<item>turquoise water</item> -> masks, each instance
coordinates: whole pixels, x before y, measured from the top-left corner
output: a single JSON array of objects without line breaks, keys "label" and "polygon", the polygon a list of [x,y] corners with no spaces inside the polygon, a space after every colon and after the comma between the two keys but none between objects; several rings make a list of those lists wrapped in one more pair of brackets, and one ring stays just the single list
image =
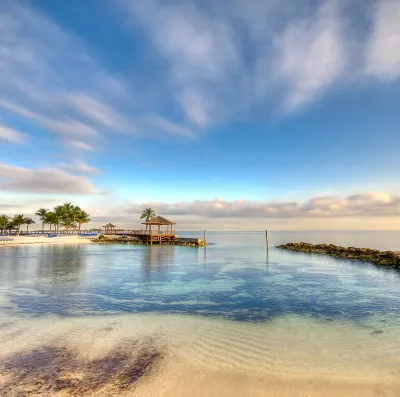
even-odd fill
[{"label": "turquoise water", "polygon": [[[79,316],[126,313],[172,313],[219,317],[239,321],[265,321],[288,314],[313,317],[327,321],[344,320],[366,323],[373,317],[375,325],[400,319],[400,271],[378,268],[372,265],[335,259],[329,257],[290,253],[271,247],[266,255],[264,233],[208,233],[209,247],[203,248],[166,246],[122,245],[38,246],[2,249],[0,269],[0,308],[3,312],[35,317],[51,315],[66,316]],[[383,249],[394,248],[399,236],[397,232],[363,233],[320,233],[277,233],[270,233],[270,245],[288,241],[306,240],[314,242],[329,241],[346,245],[371,246]]]},{"label": "turquoise water", "polygon": [[[400,271],[323,256],[292,253],[272,247],[292,240],[397,250],[400,232],[270,232],[269,256],[265,248],[265,233],[207,233],[209,246],[205,248],[133,245],[51,245],[4,248],[0,249],[0,394],[12,397],[23,395],[77,395],[163,397],[212,396],[219,397],[298,397],[310,396],[317,397],[394,397],[400,395]],[[131,386],[121,385],[121,378]],[[196,237],[200,233],[185,233]]]}]

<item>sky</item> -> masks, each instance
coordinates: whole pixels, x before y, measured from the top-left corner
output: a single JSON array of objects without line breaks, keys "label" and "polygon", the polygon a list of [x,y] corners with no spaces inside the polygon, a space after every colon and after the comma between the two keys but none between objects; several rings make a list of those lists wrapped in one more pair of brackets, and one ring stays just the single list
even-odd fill
[{"label": "sky", "polygon": [[151,206],[159,214],[177,222],[177,230],[399,229],[400,198],[400,0],[89,0],[83,1],[41,0],[0,0],[0,213],[33,215],[36,210],[70,202],[83,208],[91,215],[91,226],[99,226],[110,221],[121,227],[138,227],[141,209]]}]

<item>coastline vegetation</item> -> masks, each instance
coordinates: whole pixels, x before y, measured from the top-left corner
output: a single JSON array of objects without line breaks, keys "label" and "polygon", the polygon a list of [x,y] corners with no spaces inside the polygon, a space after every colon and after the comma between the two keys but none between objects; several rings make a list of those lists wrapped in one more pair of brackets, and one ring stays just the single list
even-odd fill
[{"label": "coastline vegetation", "polygon": [[[60,226],[65,228],[68,231],[76,231],[80,233],[82,224],[90,222],[90,215],[79,207],[75,206],[70,203],[64,203],[66,204],[54,207],[53,211],[43,208],[38,209],[35,215],[38,216],[42,224],[42,231],[44,231],[45,225],[49,225],[51,231],[54,226],[54,232],[58,232],[60,230]],[[26,225],[27,231],[29,231],[29,226],[36,222],[32,219],[21,214],[17,214],[13,217],[9,217],[8,215],[2,214],[0,217],[0,232],[2,233],[14,231],[19,235],[21,230],[21,225]]]}]

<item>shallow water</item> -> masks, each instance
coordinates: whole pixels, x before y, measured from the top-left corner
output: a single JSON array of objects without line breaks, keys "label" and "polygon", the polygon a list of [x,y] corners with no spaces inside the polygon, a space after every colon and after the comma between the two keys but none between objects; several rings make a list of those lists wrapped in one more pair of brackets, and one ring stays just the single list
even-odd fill
[{"label": "shallow water", "polygon": [[[208,248],[129,245],[36,246],[1,249],[0,257],[0,356],[5,364],[0,369],[0,387],[7,396],[19,392],[14,386],[18,383],[25,393],[38,393],[87,395],[91,392],[110,394],[178,396],[205,395],[252,396],[256,395],[325,396],[347,395],[362,396],[399,396],[400,332],[400,271],[327,257],[285,252],[271,247],[267,258],[264,233],[208,233]],[[269,235],[270,246],[290,241],[327,242],[343,245],[398,250],[399,232],[276,232]],[[41,379],[36,388],[30,389],[33,379]],[[37,372],[32,372],[32,362],[36,363]],[[198,387],[207,387],[203,395]]]}]

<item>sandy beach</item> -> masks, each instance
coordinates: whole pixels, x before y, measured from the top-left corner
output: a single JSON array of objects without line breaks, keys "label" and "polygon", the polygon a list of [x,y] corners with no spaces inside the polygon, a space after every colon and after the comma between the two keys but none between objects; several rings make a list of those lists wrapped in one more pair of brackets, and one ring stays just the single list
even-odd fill
[{"label": "sandy beach", "polygon": [[[53,317],[37,319],[2,318],[1,323],[0,340],[2,344],[0,372],[0,390],[8,397],[44,395],[46,389],[53,396],[88,395],[102,397],[108,396],[175,397],[252,397],[256,396],[275,397],[348,397],[398,396],[400,391],[395,357],[379,351],[373,343],[374,335],[354,325],[345,332],[338,324],[326,324],[316,321],[287,317],[272,323],[246,324],[217,319],[196,318],[183,316],[129,315],[62,319]],[[365,343],[365,350],[354,349],[357,334]],[[380,365],[375,365],[379,353],[385,358]],[[316,331],[323,331],[324,338],[313,338]],[[287,344],[289,334],[293,339]],[[327,350],[326,340],[331,348]]]},{"label": "sandy beach", "polygon": [[11,236],[12,240],[10,241],[0,241],[0,248],[5,247],[10,247],[30,245],[44,245],[67,244],[91,244],[91,238],[85,238],[77,236],[66,236],[50,238],[46,236],[35,237],[21,236]]}]

